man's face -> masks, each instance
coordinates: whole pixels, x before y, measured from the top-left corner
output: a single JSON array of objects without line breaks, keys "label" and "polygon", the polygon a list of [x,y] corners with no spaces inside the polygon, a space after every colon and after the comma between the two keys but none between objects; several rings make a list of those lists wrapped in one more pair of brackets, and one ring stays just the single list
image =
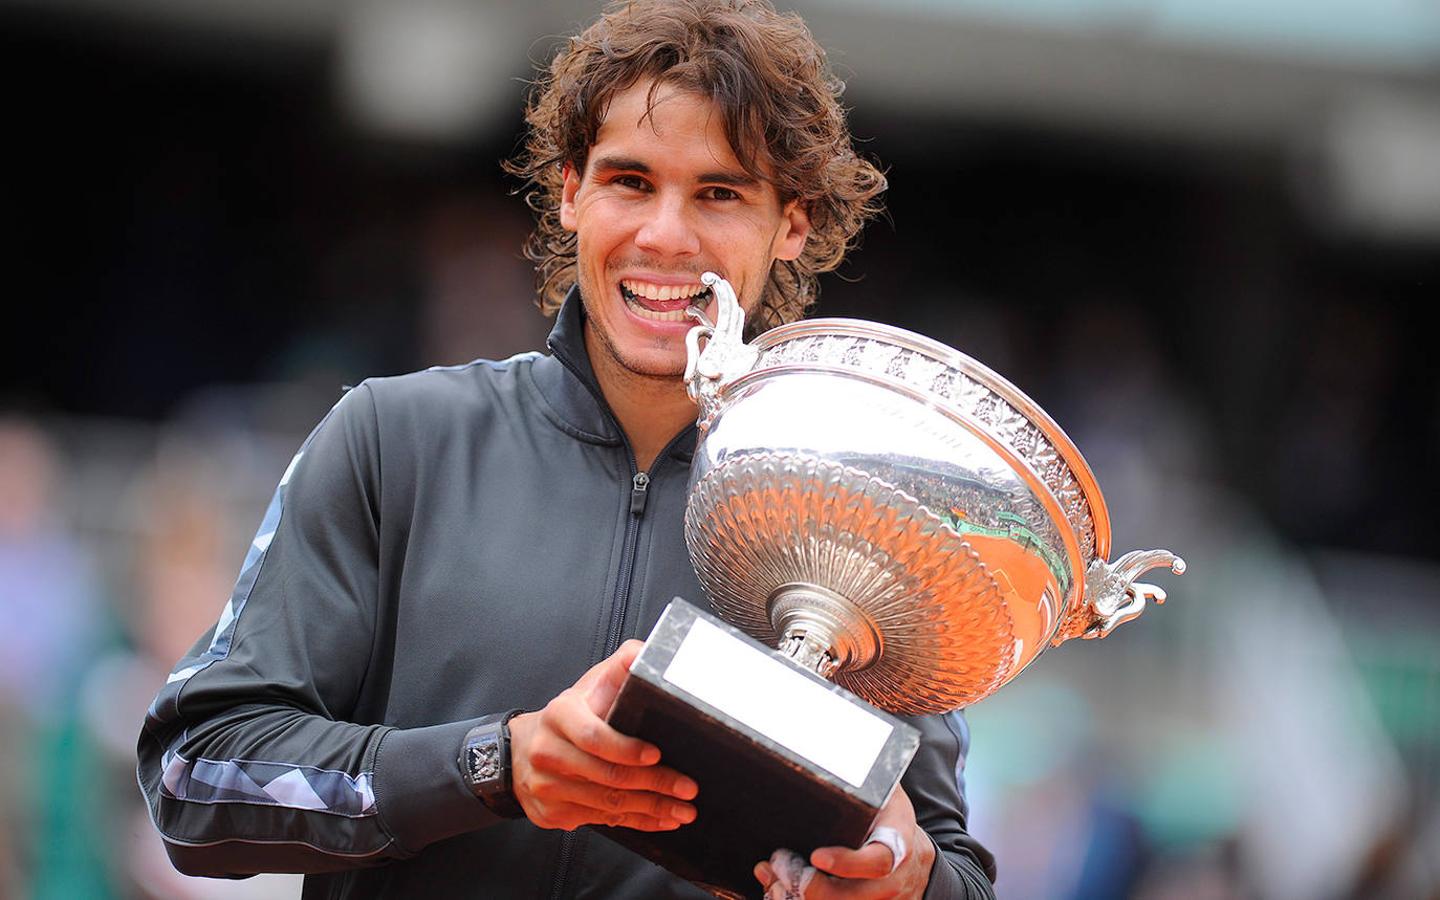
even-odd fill
[{"label": "man's face", "polygon": [[[751,177],[741,166],[727,140],[721,116],[708,98],[667,88],[659,90],[652,114],[645,117],[648,80],[615,95],[603,120],[582,174],[567,166],[560,213],[563,226],[577,234],[578,281],[587,317],[587,343],[597,372],[669,378],[682,374],[685,363],[684,335],[695,323],[683,311],[702,290],[701,272],[713,271],[731,282],[748,316],[758,305],[775,259],[795,259],[803,249],[810,221],[796,202],[782,204],[772,182]],[[714,299],[706,294],[706,307],[714,319]]]}]

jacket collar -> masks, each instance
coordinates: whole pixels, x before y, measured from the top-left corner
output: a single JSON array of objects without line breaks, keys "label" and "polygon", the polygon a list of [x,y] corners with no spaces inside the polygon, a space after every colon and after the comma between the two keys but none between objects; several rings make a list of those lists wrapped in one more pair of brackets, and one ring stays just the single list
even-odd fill
[{"label": "jacket collar", "polygon": [[[585,315],[577,287],[572,287],[565,299],[545,344],[553,357],[532,368],[534,380],[548,407],[553,423],[574,437],[593,443],[612,446],[625,444],[623,433],[605,399],[590,362],[584,338]],[[693,454],[695,444],[692,425],[687,434],[672,444],[672,455],[688,464]]]}]

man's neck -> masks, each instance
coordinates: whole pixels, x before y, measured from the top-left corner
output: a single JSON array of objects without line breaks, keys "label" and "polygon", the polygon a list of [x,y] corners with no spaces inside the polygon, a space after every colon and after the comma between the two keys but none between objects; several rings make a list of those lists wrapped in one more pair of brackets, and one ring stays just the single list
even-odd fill
[{"label": "man's neck", "polygon": [[588,326],[585,331],[585,342],[592,368],[604,397],[630,444],[639,471],[648,471],[661,451],[681,431],[696,420],[697,411],[694,402],[690,400],[681,377],[656,377],[637,374],[621,367],[593,345],[596,340]]}]

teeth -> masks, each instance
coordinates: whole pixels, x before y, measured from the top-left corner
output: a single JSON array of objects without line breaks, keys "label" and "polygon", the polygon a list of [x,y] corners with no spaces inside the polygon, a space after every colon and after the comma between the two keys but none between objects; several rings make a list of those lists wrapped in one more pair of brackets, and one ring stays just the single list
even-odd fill
[{"label": "teeth", "polygon": [[633,295],[654,301],[661,302],[690,298],[709,290],[704,285],[697,283],[677,286],[673,285],[659,285],[633,280],[622,280],[621,285]]},{"label": "teeth", "polygon": [[641,304],[627,298],[627,305],[629,309],[640,317],[656,321],[667,322],[678,322],[689,321],[683,309],[679,309],[666,312],[660,312],[648,309]]}]

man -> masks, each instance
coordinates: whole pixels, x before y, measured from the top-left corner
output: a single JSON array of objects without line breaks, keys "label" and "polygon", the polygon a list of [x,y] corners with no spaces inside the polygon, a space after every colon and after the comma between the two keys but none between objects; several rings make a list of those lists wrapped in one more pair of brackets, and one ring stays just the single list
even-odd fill
[{"label": "man", "polygon": [[[699,897],[704,893],[580,826],[597,823],[649,830],[683,828],[696,817],[697,784],[661,761],[659,749],[613,731],[603,719],[640,642],[673,595],[704,602],[683,546],[682,518],[695,412],[681,385],[687,306],[711,302],[698,276],[714,270],[733,284],[756,328],[798,317],[810,302],[815,273],[835,267],[875,204],[885,180],[854,154],[823,54],[800,22],[753,0],[686,0],[619,4],[559,53],[529,106],[530,139],[515,170],[533,181],[540,224],[529,246],[541,279],[541,308],[560,309],[546,358],[535,354],[366,382],[346,395],[309,438],[284,476],[221,620],[178,665],[151,708],[140,743],[140,781],[176,866],[194,873],[237,877],[264,870],[307,871],[306,896],[390,897],[430,893],[504,897]],[[807,897],[989,896],[989,855],[966,834],[959,782],[967,734],[958,716],[916,720],[925,741],[902,786],[880,816],[903,840],[815,851]],[[770,862],[756,861],[757,892],[778,877]]]}]

